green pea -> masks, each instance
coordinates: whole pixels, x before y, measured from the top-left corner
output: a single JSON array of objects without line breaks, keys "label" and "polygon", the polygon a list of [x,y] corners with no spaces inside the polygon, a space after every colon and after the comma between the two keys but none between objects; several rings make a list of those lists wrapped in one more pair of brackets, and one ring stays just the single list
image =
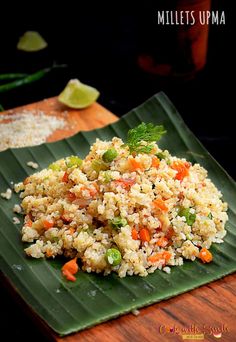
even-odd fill
[{"label": "green pea", "polygon": [[70,168],[74,166],[79,167],[81,166],[83,161],[77,156],[71,155],[73,156],[68,157],[66,160],[67,167]]},{"label": "green pea", "polygon": [[115,148],[111,148],[109,149],[103,154],[102,158],[104,162],[109,163],[113,161],[118,155],[118,153]]},{"label": "green pea", "polygon": [[107,261],[110,265],[115,266],[119,265],[120,264],[122,259],[121,254],[119,250],[115,248],[112,248],[108,249],[105,255]]},{"label": "green pea", "polygon": [[113,229],[118,229],[126,225],[127,225],[127,220],[125,218],[121,218],[119,215],[118,217],[116,217],[112,220],[110,220],[110,223]]},{"label": "green pea", "polygon": [[54,171],[61,171],[61,167],[56,163],[51,163],[48,167],[48,169],[50,169]]},{"label": "green pea", "polygon": [[179,212],[178,210],[178,215],[182,217],[184,216],[186,219],[186,223],[190,226],[192,226],[196,219],[196,214],[194,213],[195,214],[190,213],[190,208],[188,208],[180,207]]}]

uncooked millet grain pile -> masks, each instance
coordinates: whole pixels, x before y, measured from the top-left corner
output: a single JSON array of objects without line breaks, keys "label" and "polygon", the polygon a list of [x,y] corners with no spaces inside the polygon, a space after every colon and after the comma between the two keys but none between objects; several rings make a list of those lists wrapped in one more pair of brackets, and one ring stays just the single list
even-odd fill
[{"label": "uncooked millet grain pile", "polygon": [[0,116],[0,152],[8,148],[20,147],[38,145],[45,142],[46,140],[55,130],[64,128],[66,124],[65,120],[52,115],[48,116],[44,112],[40,111],[30,111],[24,110],[8,115],[4,115],[4,114]]}]

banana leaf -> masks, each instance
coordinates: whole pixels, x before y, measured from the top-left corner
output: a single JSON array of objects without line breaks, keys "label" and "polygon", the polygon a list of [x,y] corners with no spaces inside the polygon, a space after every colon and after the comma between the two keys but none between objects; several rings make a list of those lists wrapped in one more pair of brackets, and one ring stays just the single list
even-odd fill
[{"label": "banana leaf", "polygon": [[67,282],[61,275],[62,260],[39,260],[27,258],[24,253],[20,235],[21,225],[12,224],[13,213],[12,208],[15,203],[19,203],[19,197],[14,193],[10,202],[0,198],[0,266],[1,270],[21,297],[34,312],[38,315],[56,332],[62,336],[94,325],[147,305],[172,297],[222,277],[236,271],[236,184],[231,178],[206,150],[187,127],[171,102],[163,93],[159,93],[128,113],[117,122],[101,129],[79,133],[72,137],[58,142],[44,144],[39,146],[16,149],[9,149],[0,153],[0,192],[11,186],[11,182],[19,182],[33,171],[25,164],[32,159],[39,164],[40,170],[55,160],[73,154],[78,154],[82,157],[88,153],[90,146],[97,137],[103,139],[111,139],[114,135],[125,139],[129,129],[143,122],[151,122],[155,124],[163,124],[168,132],[160,142],[160,146],[167,149],[173,154],[181,157],[185,157],[193,163],[199,162],[208,170],[209,176],[222,192],[224,199],[229,205],[229,220],[226,227],[228,232],[223,244],[214,244],[211,250],[214,256],[212,263],[206,265],[199,262],[186,262],[180,267],[173,267],[171,274],[157,271],[147,277],[129,276],[121,279],[114,274],[105,277],[101,275],[84,273],[80,271],[75,283]]}]

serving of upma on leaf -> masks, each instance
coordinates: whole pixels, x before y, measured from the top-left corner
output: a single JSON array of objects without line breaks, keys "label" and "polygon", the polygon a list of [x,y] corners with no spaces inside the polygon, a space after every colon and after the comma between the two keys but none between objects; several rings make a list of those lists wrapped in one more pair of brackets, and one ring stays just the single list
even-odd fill
[{"label": "serving of upma on leaf", "polygon": [[121,277],[128,275],[146,276],[158,269],[170,273],[170,266],[178,266],[183,264],[184,259],[194,260],[198,257],[204,264],[214,259],[209,249],[212,243],[221,243],[226,233],[225,226],[227,219],[227,204],[221,200],[222,194],[207,176],[207,171],[197,163],[193,165],[186,160],[173,156],[166,150],[161,150],[156,143],[166,132],[163,127],[143,123],[129,131],[126,143],[116,137],[109,141],[96,140],[84,160],[75,155],[56,161],[47,168],[30,176],[14,187],[17,192],[21,191],[22,205],[25,215],[22,231],[22,241],[32,243],[25,251],[28,256],[36,258],[54,258],[59,255],[63,255],[69,259],[62,268],[63,275],[69,280],[75,281],[75,275],[79,269],[89,272],[101,272],[105,275],[115,271]]}]

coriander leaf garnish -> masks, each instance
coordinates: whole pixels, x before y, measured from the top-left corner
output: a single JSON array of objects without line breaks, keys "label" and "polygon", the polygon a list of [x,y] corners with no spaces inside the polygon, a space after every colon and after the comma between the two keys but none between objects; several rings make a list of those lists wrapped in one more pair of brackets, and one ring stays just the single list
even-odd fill
[{"label": "coriander leaf garnish", "polygon": [[158,141],[166,132],[166,131],[162,125],[158,126],[153,125],[152,123],[148,123],[148,124],[142,122],[141,124],[134,128],[128,131],[127,144],[131,153],[133,152],[140,153],[150,153],[154,145],[150,144],[146,145],[142,145],[142,141],[149,143]]}]

